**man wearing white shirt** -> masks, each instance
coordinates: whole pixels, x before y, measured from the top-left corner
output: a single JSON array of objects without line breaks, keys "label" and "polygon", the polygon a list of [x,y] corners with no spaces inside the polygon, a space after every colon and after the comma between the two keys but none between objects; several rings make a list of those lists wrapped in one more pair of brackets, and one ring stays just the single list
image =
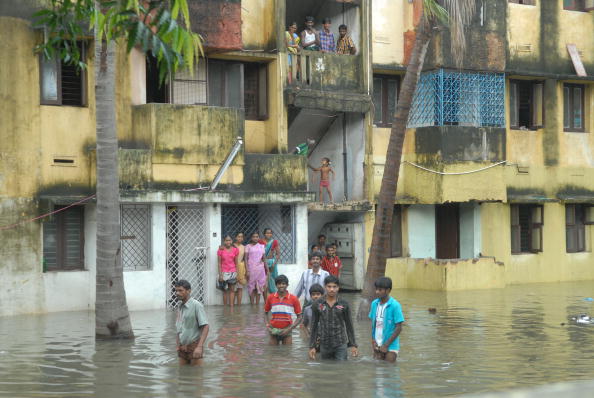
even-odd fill
[{"label": "man wearing white shirt", "polygon": [[324,279],[330,274],[321,268],[321,262],[323,255],[321,252],[314,252],[311,256],[311,260],[312,268],[304,271],[301,277],[294,294],[299,298],[304,294],[304,306],[305,306],[311,303],[311,299],[309,291],[310,287],[315,284],[324,285]]}]

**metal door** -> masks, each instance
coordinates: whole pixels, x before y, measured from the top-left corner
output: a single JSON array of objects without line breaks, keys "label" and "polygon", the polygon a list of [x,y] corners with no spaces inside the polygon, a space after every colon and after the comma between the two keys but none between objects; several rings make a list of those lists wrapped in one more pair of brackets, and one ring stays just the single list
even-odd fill
[{"label": "metal door", "polygon": [[175,295],[174,283],[178,280],[184,279],[191,283],[192,290],[192,296],[204,304],[206,297],[206,284],[208,279],[207,268],[207,256],[208,228],[206,220],[204,207],[195,205],[168,205],[167,210],[167,276],[166,281],[168,294],[167,307],[174,310],[179,304]]}]

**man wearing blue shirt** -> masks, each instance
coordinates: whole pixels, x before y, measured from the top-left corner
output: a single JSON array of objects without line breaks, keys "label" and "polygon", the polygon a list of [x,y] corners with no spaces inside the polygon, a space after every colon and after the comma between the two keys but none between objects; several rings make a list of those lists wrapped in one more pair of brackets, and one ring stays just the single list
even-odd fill
[{"label": "man wearing blue shirt", "polygon": [[391,362],[395,362],[399,352],[399,336],[402,330],[402,325],[404,318],[400,303],[390,296],[392,285],[392,280],[387,277],[380,277],[375,282],[375,290],[378,297],[372,302],[369,317],[372,323],[372,346],[374,354],[374,358]]}]

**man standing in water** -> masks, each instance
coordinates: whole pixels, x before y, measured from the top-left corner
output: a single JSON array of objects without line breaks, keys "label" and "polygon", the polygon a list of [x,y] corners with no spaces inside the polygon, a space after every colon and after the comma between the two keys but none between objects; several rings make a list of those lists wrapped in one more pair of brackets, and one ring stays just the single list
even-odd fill
[{"label": "man standing in water", "polygon": [[374,354],[374,358],[391,362],[395,362],[399,352],[399,336],[401,332],[404,319],[400,303],[390,296],[392,285],[392,280],[387,277],[380,277],[375,282],[375,290],[378,297],[372,303],[369,315],[372,325],[372,346]]},{"label": "man standing in water", "polygon": [[312,302],[310,294],[310,289],[312,285],[317,284],[322,285],[326,277],[330,275],[328,272],[321,269],[321,261],[323,256],[321,252],[313,252],[310,259],[312,267],[313,268],[305,270],[302,274],[294,294],[299,299],[303,293],[305,296],[304,303],[304,307],[309,305]]},{"label": "man standing in water", "polygon": [[202,304],[197,300],[191,297],[191,286],[189,282],[185,280],[178,280],[175,284],[175,288],[177,297],[182,303],[178,309],[176,321],[176,344],[180,365],[202,365],[203,349],[209,330],[208,320]]},{"label": "man standing in water", "polygon": [[339,279],[331,275],[324,279],[324,285],[326,294],[320,299],[314,302],[312,306],[312,323],[310,339],[310,346],[309,355],[310,359],[315,360],[318,337],[320,341],[320,350],[322,359],[347,360],[347,347],[350,347],[352,357],[358,356],[358,352],[349,304],[338,297],[339,285]]},{"label": "man standing in water", "polygon": [[[288,345],[292,344],[292,330],[300,324],[302,315],[300,303],[298,298],[287,291],[289,281],[285,275],[280,275],[275,278],[275,284],[278,292],[269,294],[264,307],[266,324],[267,328],[270,333],[270,345],[277,345],[281,344]],[[272,313],[272,319],[268,322],[268,314]],[[296,321],[293,323],[293,316],[296,316]]]}]

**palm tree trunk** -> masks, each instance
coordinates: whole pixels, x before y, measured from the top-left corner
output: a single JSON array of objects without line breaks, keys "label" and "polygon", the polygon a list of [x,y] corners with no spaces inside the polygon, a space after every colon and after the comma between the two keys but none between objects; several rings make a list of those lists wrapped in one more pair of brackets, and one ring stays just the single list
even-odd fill
[{"label": "palm tree trunk", "polygon": [[134,338],[125,295],[120,248],[119,191],[118,158],[118,147],[116,127],[115,88],[115,45],[113,41],[105,42],[96,36],[95,45],[95,60],[96,86],[95,90],[96,110],[97,168],[97,239],[95,325],[96,338]]},{"label": "palm tree trunk", "polygon": [[[371,300],[374,296],[374,281],[379,277],[385,275],[386,259],[389,254],[389,249],[393,212],[399,175],[400,164],[408,117],[417,83],[422,70],[428,46],[433,34],[432,26],[426,23],[420,23],[411,56],[401,88],[390,136],[386,157],[383,176],[379,194],[370,252],[366,272],[363,291],[364,300]],[[360,307],[359,316],[366,309]]]}]

